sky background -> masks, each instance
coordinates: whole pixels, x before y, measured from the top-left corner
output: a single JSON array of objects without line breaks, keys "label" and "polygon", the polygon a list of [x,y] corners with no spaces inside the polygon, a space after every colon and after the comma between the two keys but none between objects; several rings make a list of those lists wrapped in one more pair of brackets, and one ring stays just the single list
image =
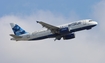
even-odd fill
[{"label": "sky background", "polygon": [[[0,63],[105,63],[105,24],[104,26],[105,20],[105,0],[77,0],[79,1],[73,0],[0,0],[0,42]],[[82,19],[88,19],[88,18],[92,19],[98,22],[98,25],[90,30],[86,30],[74,33],[76,34],[76,38],[71,40],[66,40],[54,41],[54,38],[37,41],[30,41],[32,42],[26,41],[22,41],[18,42],[12,41],[9,39],[12,38],[8,35],[13,33],[9,24],[10,23],[16,23],[19,25],[28,32],[34,32],[34,31],[42,29],[42,27],[41,25],[36,23],[36,20],[40,20],[53,25],[59,25]]]}]

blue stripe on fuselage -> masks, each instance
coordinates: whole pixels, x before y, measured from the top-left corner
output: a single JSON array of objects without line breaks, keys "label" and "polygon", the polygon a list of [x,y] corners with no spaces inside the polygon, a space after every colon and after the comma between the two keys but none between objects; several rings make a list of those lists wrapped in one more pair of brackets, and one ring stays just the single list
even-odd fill
[{"label": "blue stripe on fuselage", "polygon": [[69,32],[75,32],[87,29],[91,29],[93,27],[97,25],[90,25],[92,26],[88,26],[75,29],[74,29]]}]

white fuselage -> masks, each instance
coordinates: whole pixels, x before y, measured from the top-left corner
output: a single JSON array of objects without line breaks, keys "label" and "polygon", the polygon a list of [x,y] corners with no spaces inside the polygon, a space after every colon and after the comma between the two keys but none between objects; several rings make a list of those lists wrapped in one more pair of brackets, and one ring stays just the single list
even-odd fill
[{"label": "white fuselage", "polygon": [[25,41],[38,40],[44,39],[47,38],[53,38],[58,36],[62,36],[67,34],[72,33],[83,30],[87,29],[87,30],[92,28],[93,27],[97,25],[97,22],[94,21],[90,19],[85,19],[87,20],[82,20],[75,22],[70,23],[58,26],[60,28],[65,28],[63,29],[68,28],[69,32],[62,34],[55,34],[51,32],[51,31],[46,29],[36,32],[26,34],[22,35],[22,38],[16,39],[13,40],[17,40],[21,41],[21,40]]}]

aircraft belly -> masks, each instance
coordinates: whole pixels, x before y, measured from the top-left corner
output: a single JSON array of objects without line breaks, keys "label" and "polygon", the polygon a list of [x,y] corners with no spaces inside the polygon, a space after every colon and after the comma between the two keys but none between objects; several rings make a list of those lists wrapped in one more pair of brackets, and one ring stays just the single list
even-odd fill
[{"label": "aircraft belly", "polygon": [[57,35],[53,34],[49,34],[51,35],[47,35],[34,38],[30,39],[29,40],[29,41],[34,40],[39,40],[49,38],[55,37]]}]

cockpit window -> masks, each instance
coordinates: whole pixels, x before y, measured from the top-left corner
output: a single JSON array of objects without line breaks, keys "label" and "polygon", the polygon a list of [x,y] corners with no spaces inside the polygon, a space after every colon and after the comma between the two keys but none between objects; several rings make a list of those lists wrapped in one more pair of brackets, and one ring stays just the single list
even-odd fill
[{"label": "cockpit window", "polygon": [[92,20],[89,20],[89,22],[92,22]]}]

